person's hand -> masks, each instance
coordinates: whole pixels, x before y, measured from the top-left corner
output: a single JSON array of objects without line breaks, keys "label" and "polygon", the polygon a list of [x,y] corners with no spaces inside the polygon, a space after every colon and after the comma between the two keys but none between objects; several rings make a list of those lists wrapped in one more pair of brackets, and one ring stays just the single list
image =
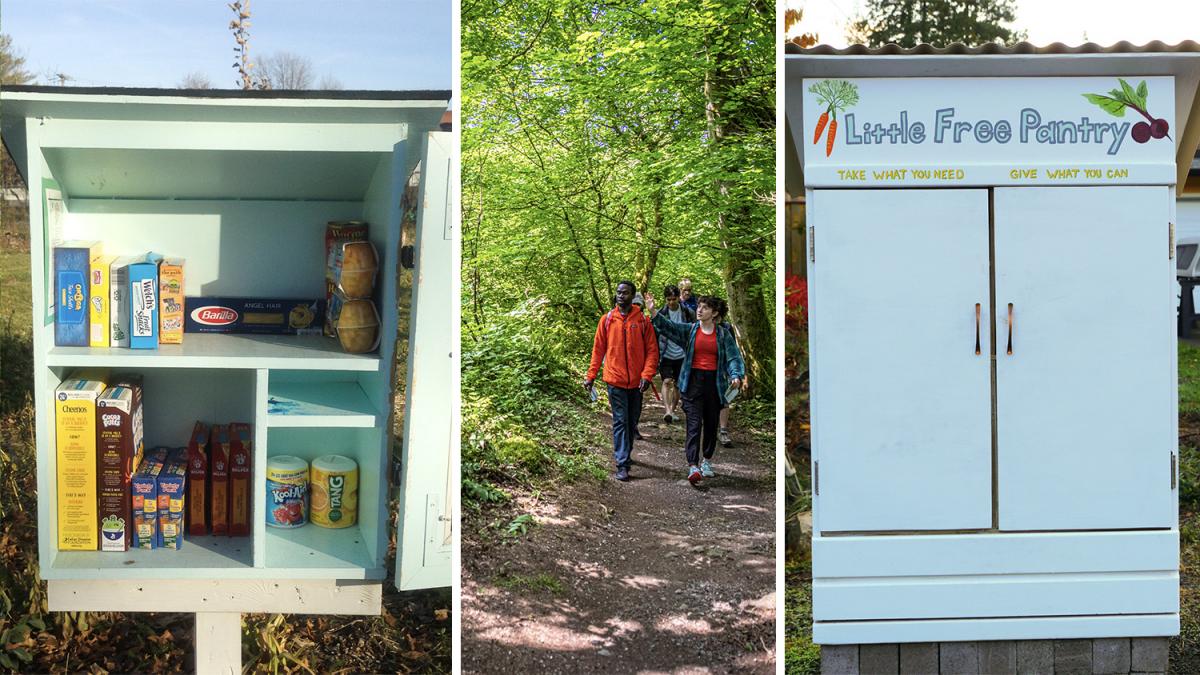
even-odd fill
[{"label": "person's hand", "polygon": [[643,294],[644,303],[645,301],[646,313],[653,317],[655,305],[653,296],[649,291]]},{"label": "person's hand", "polygon": [[640,382],[639,391],[644,392],[647,388],[651,386],[651,382],[643,377]]},{"label": "person's hand", "polygon": [[583,388],[586,390],[591,390],[593,386],[594,382],[594,378],[592,379],[585,378],[583,381]]},{"label": "person's hand", "polygon": [[744,383],[741,378],[733,378],[730,383],[734,389],[740,389]]}]

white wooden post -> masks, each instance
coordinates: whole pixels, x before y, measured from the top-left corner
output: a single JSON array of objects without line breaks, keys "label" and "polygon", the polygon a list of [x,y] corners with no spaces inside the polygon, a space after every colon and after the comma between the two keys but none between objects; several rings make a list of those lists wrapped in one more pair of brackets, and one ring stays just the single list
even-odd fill
[{"label": "white wooden post", "polygon": [[196,614],[195,647],[196,671],[198,675],[239,675],[241,671],[241,614],[232,612],[205,612]]}]

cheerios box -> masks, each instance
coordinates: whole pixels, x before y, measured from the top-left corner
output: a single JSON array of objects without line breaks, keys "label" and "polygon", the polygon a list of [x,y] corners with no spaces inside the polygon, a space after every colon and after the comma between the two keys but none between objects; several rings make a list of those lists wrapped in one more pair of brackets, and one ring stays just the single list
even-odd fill
[{"label": "cheerios box", "polygon": [[143,442],[142,383],[139,376],[113,376],[110,385],[97,400],[97,451],[100,547],[102,551],[122,552],[129,548],[132,540],[133,524],[131,484],[132,475],[137,469],[144,453]]},{"label": "cheerios box", "polygon": [[96,401],[106,387],[104,382],[89,377],[72,377],[62,382],[56,389],[55,398],[57,533],[59,550],[98,550],[97,516],[97,458]]},{"label": "cheerios box", "polygon": [[164,465],[157,478],[157,509],[158,513],[157,542],[158,547],[177,550],[182,548],[185,526],[185,504],[188,467],[186,446],[171,450]]},{"label": "cheerios box", "polygon": [[140,467],[133,476],[131,482],[133,520],[134,522],[132,547],[142,549],[153,549],[158,547],[158,478],[168,457],[168,450],[164,448],[156,448],[145,455]]}]

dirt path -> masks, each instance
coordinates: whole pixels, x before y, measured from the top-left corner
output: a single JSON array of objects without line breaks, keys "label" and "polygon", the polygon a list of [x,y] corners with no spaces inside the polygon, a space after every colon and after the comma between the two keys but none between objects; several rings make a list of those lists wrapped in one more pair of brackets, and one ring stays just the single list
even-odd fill
[{"label": "dirt path", "polygon": [[[485,523],[464,523],[462,587],[462,667],[464,673],[596,672],[615,673],[774,673],[775,618],[775,529],[774,442],[733,429],[734,448],[718,448],[713,464],[718,475],[693,488],[685,479],[682,421],[664,425],[660,404],[647,402],[641,428],[646,440],[634,442],[632,481],[579,482],[551,494],[522,498],[518,512],[533,513],[539,524],[514,544],[506,545],[493,535],[482,537],[470,529],[484,527]],[[597,450],[611,466],[611,450]]]}]

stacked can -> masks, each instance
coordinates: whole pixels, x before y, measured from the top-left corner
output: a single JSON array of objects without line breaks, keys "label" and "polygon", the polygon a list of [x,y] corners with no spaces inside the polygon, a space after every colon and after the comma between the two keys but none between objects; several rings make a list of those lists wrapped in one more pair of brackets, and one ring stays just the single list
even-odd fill
[{"label": "stacked can", "polygon": [[358,475],[358,470],[355,461],[347,457],[338,455],[325,455],[312,461],[310,488],[311,500],[311,520],[313,524],[328,528],[345,528],[353,526],[356,522]]},{"label": "stacked can", "polygon": [[267,503],[266,514],[266,524],[273,527],[292,528],[303,526],[308,520],[309,508],[308,463],[299,457],[284,455],[268,458],[266,482]]}]

